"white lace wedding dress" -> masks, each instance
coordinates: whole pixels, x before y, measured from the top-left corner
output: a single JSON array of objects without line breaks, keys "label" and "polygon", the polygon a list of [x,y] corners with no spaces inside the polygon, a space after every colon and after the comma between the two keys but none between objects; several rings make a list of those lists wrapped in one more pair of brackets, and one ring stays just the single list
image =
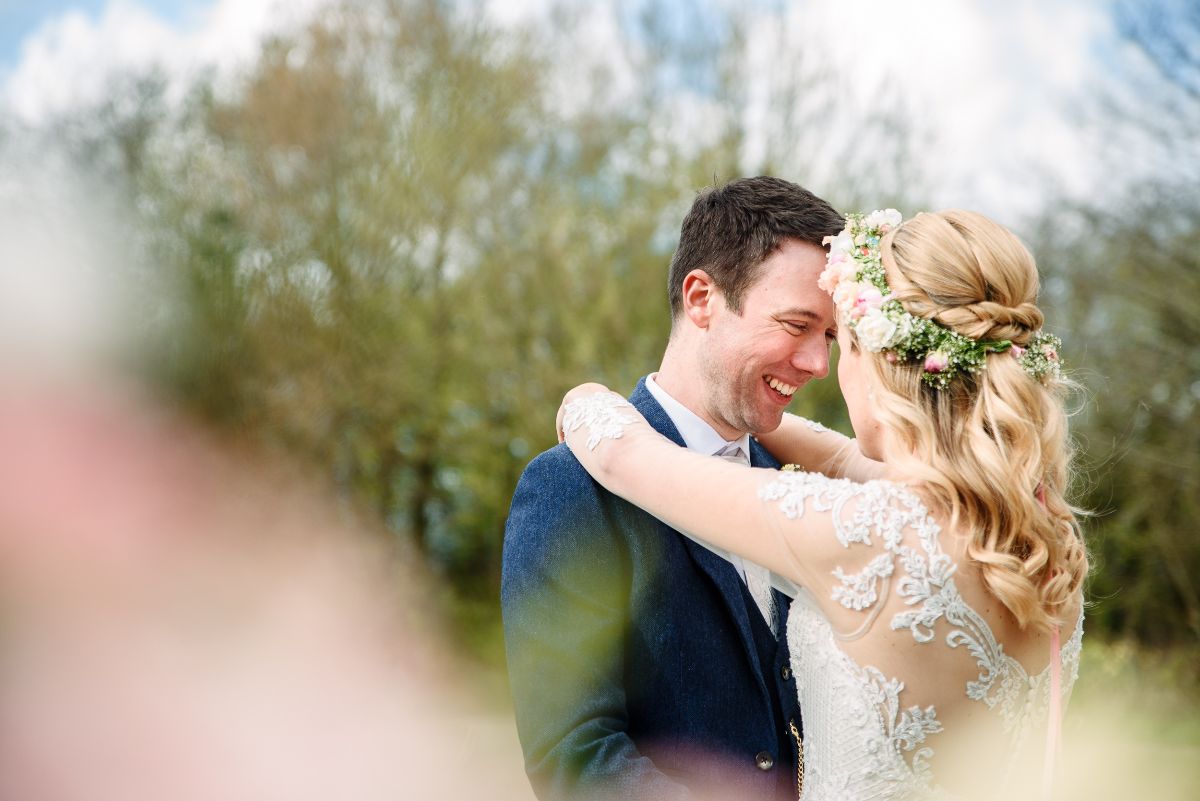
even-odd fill
[{"label": "white lace wedding dress", "polygon": [[[1040,794],[1047,760],[1047,732],[1077,676],[1082,636],[1082,603],[1058,650],[1055,637],[1022,631],[1006,608],[985,587],[974,563],[965,555],[966,538],[945,533],[908,486],[882,479],[860,483],[809,473],[746,468],[684,451],[652,431],[626,401],[613,394],[596,394],[567,405],[563,432],[586,431],[569,439],[579,460],[611,489],[715,551],[728,556],[727,547],[770,568],[776,587],[793,596],[787,634],[804,727],[802,801],[852,801],[916,799],[1027,799]],[[611,440],[624,456],[622,476],[606,472],[595,456],[601,440]]]},{"label": "white lace wedding dress", "polygon": [[[984,615],[996,616],[1001,605],[975,593],[988,607],[977,611],[956,586],[957,563],[943,550],[940,529],[911,490],[886,480],[860,483],[801,472],[783,472],[763,486],[758,495],[793,521],[807,513],[831,512],[836,539],[845,552],[845,565],[833,570],[827,598],[843,611],[834,621],[809,588],[798,588],[787,631],[804,723],[803,801],[983,797],[1019,798],[1039,786],[1051,690],[1050,648],[1041,653],[1043,668],[1033,673],[1003,649]],[[1061,689],[1068,692],[1077,674],[1082,634],[1082,615],[1061,647]],[[782,526],[783,537],[797,536]]]}]

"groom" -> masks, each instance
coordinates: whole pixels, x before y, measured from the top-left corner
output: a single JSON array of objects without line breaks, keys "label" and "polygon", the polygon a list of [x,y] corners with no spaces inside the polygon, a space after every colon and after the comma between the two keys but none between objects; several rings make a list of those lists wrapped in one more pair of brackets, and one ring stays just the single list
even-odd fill
[{"label": "groom", "polygon": [[[736,558],[729,562],[598,486],[562,444],[533,459],[516,488],[506,529],[501,593],[509,674],[527,773],[539,798],[686,799],[696,797],[796,799],[800,718],[786,644],[786,598],[768,589],[763,569]],[[822,238],[839,233],[845,221],[829,204],[796,185],[770,176],[738,180],[700,193],[685,218],[668,278],[673,328],[658,372],[640,380],[630,400],[659,432],[684,448],[757,466],[779,466],[749,434],[775,430],[793,393],[811,378],[825,377],[835,325],[831,300],[815,283],[826,262]]]}]

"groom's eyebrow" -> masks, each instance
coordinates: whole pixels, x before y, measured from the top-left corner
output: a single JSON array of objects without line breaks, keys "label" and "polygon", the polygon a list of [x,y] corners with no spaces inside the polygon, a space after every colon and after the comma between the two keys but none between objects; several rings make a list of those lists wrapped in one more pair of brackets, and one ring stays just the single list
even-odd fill
[{"label": "groom's eyebrow", "polygon": [[802,317],[816,321],[820,321],[820,315],[813,311],[805,308],[795,307],[778,312],[776,316],[783,317]]}]

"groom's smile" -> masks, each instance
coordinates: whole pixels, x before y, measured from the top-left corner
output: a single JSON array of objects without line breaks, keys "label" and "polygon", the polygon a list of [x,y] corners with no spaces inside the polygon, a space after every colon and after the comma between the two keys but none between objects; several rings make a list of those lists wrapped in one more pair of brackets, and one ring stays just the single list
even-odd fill
[{"label": "groom's smile", "polygon": [[783,398],[789,400],[800,386],[788,384],[778,379],[768,375],[764,377],[764,381],[779,395]]}]

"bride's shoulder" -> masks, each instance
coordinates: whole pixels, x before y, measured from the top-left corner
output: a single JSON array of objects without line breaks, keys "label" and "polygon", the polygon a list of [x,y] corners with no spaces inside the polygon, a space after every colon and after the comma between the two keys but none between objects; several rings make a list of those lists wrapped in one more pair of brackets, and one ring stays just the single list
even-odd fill
[{"label": "bride's shoulder", "polygon": [[816,509],[829,511],[853,501],[856,507],[890,507],[907,510],[914,515],[928,517],[928,513],[919,495],[907,482],[891,478],[877,478],[863,482],[844,478],[835,478],[819,473],[805,471],[793,465],[785,465],[768,479],[758,492],[763,501],[776,501],[785,515],[795,517],[801,515],[806,504]]},{"label": "bride's shoulder", "polygon": [[[888,593],[888,580],[895,574],[912,577],[912,571],[938,571],[938,575],[952,571],[940,545],[940,526],[930,517],[919,495],[909,485],[894,479],[874,479],[863,482],[794,470],[782,470],[769,477],[759,489],[760,498],[777,507],[782,532],[797,558],[800,580],[837,631],[851,631],[870,624]],[[858,617],[868,613],[867,623]]]},{"label": "bride's shoulder", "polygon": [[917,493],[904,483],[891,479],[875,479],[863,482],[794,470],[782,470],[771,475],[759,488],[759,497],[769,506],[773,506],[785,538],[810,569],[807,579],[819,585],[827,584],[832,576],[849,581],[858,581],[862,571],[890,575],[893,560],[902,553],[934,555],[940,552],[940,527],[930,516]]}]

